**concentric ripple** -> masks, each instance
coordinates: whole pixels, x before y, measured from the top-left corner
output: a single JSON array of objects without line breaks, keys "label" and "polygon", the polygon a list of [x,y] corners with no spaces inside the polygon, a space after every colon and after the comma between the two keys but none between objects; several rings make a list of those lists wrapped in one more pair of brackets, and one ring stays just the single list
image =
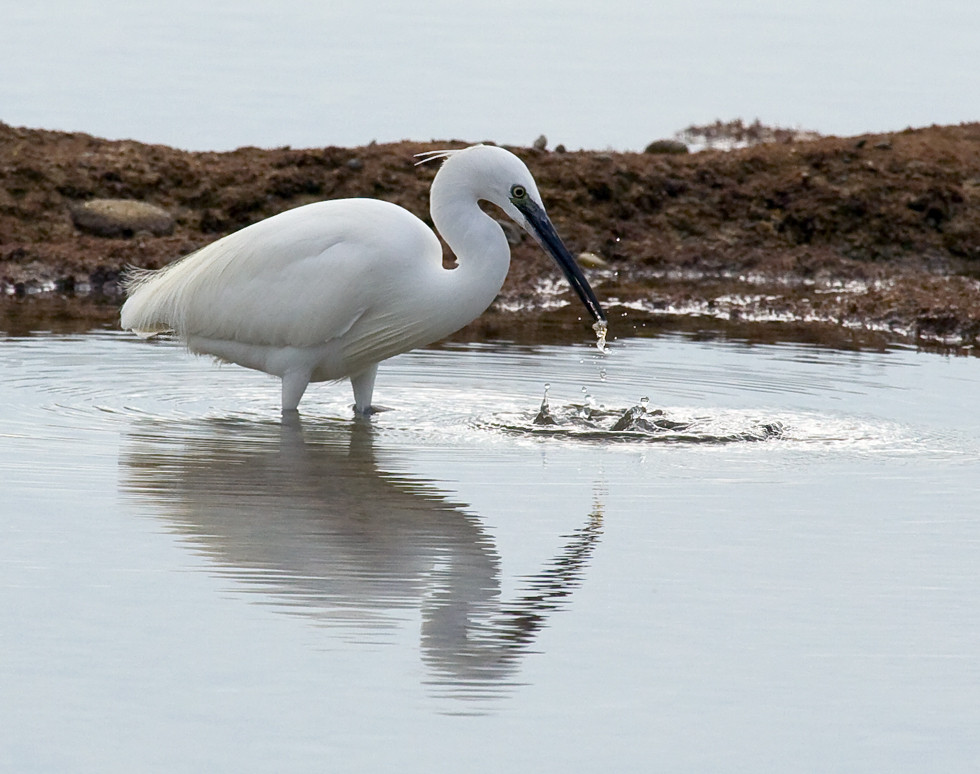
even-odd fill
[{"label": "concentric ripple", "polygon": [[[952,424],[920,426],[915,413],[906,410],[902,379],[919,375],[919,365],[901,353],[891,357],[775,347],[752,355],[731,345],[703,345],[680,341],[624,341],[602,367],[602,379],[597,381],[595,363],[582,357],[583,348],[464,345],[414,352],[383,364],[377,396],[386,409],[371,420],[379,436],[397,444],[405,442],[446,446],[495,438],[520,438],[543,442],[725,446],[746,444],[777,448],[830,448],[861,453],[916,454],[922,451],[972,455],[976,444]],[[178,423],[206,419],[264,423],[279,421],[279,382],[266,375],[188,355],[176,341],[140,342],[118,332],[101,332],[78,336],[43,336],[3,341],[2,433],[41,448],[45,439],[70,441],[80,434],[114,432],[130,422]],[[312,385],[301,406],[303,421],[310,426],[354,419],[348,385]],[[569,392],[582,388],[581,400],[568,400]],[[598,400],[580,385],[589,383]],[[550,398],[549,383],[561,399]]]}]

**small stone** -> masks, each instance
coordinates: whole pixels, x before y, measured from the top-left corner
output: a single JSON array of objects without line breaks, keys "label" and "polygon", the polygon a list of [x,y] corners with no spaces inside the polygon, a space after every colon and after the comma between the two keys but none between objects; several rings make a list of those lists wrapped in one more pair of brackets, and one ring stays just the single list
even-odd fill
[{"label": "small stone", "polygon": [[559,144],[554,148],[555,152],[559,154],[563,154],[567,152],[566,146],[563,144]]},{"label": "small stone", "polygon": [[548,142],[546,137],[543,133],[534,141],[533,146],[536,150],[544,151],[547,147]]},{"label": "small stone", "polygon": [[687,145],[679,140],[665,139],[661,139],[650,143],[643,152],[651,154],[685,154],[689,153],[689,149]]},{"label": "small stone", "polygon": [[359,171],[363,169],[364,165],[363,161],[357,158],[352,158],[346,162],[346,166],[353,171]]},{"label": "small stone", "polygon": [[578,254],[577,258],[577,262],[581,267],[592,269],[608,267],[608,263],[600,256],[593,252],[586,251]]},{"label": "small stone", "polygon": [[71,207],[71,218],[77,229],[99,236],[129,238],[140,232],[148,232],[156,237],[172,234],[174,227],[174,217],[162,208],[142,201],[119,199],[96,199]]}]

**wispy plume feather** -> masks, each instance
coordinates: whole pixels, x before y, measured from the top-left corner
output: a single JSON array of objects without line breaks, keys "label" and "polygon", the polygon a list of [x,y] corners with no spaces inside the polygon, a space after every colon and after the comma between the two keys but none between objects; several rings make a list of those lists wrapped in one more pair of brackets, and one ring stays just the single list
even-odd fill
[{"label": "wispy plume feather", "polygon": [[444,150],[428,151],[415,154],[414,157],[419,160],[415,161],[415,166],[422,165],[436,160],[445,159],[459,152],[459,149]]}]

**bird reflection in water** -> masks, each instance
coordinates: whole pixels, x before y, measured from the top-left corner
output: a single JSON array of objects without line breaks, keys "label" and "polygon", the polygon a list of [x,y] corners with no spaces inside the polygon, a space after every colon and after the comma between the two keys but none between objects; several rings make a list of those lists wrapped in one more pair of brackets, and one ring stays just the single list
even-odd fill
[{"label": "bird reflection in water", "polygon": [[363,421],[328,423],[305,429],[295,420],[280,424],[219,420],[193,422],[183,426],[146,424],[132,428],[121,456],[126,491],[161,505],[177,530],[230,576],[285,608],[353,631],[357,639],[375,641],[379,633],[400,626],[406,609],[422,608],[421,651],[431,675],[428,682],[437,692],[464,697],[492,697],[508,686],[539,631],[579,583],[601,533],[601,505],[596,502],[584,525],[568,536],[554,558],[535,575],[522,579],[523,588],[509,603],[501,599],[500,557],[479,518],[448,499],[431,483],[379,470],[374,447],[375,428]]}]

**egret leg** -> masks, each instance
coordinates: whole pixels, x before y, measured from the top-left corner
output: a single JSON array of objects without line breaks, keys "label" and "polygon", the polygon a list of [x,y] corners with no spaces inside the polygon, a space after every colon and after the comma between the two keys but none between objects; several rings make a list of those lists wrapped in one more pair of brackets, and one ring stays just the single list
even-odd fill
[{"label": "egret leg", "polygon": [[355,401],[355,411],[361,414],[368,414],[372,413],[371,403],[378,364],[375,363],[357,374],[351,375],[350,379],[353,390]]},{"label": "egret leg", "polygon": [[308,386],[311,374],[309,372],[300,370],[294,370],[286,373],[282,378],[282,409],[283,413],[297,411],[299,402]]}]

